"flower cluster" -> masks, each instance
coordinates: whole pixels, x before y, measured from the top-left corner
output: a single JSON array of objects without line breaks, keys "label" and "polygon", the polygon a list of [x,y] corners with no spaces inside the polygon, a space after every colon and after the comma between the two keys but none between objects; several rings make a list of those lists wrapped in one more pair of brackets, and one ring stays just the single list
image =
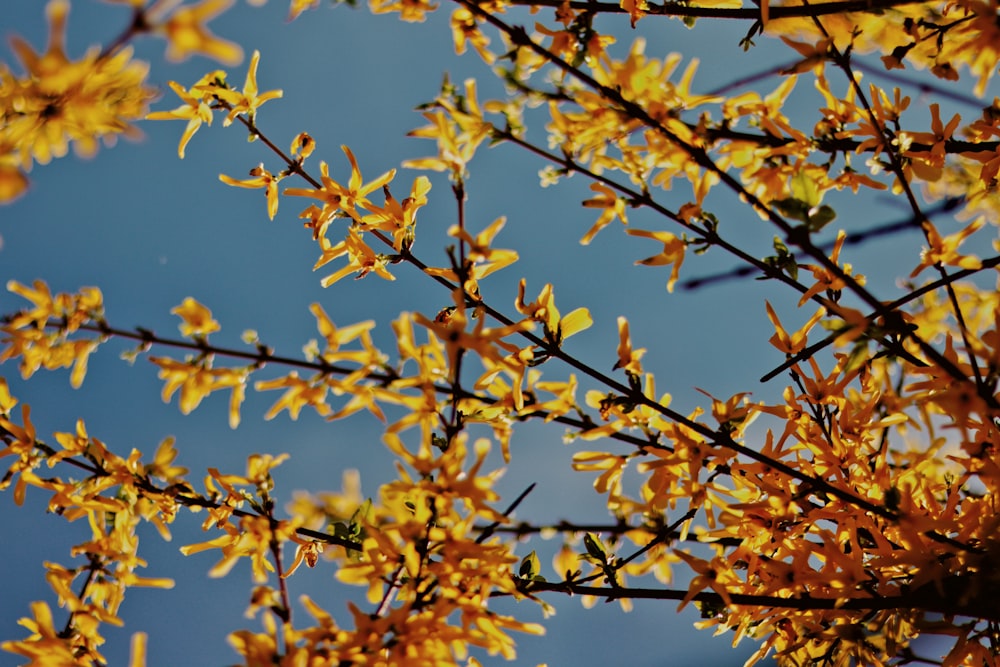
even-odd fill
[{"label": "flower cluster", "polygon": [[124,48],[112,53],[104,53],[96,48],[89,49],[80,60],[72,60],[65,52],[65,30],[69,7],[69,0],[54,0],[47,7],[50,24],[49,44],[45,52],[37,53],[22,39],[14,37],[12,45],[24,71],[18,74],[0,62],[0,204],[11,201],[23,193],[28,183],[26,175],[34,163],[44,164],[66,155],[71,143],[79,156],[92,157],[102,142],[113,143],[120,134],[134,139],[142,135],[132,123],[145,116],[148,104],[155,96],[155,90],[145,84],[149,66],[132,59],[132,49]]},{"label": "flower cluster", "polygon": [[[297,357],[282,356],[250,332],[238,349],[217,345],[221,323],[193,296],[175,307],[181,338],[112,326],[97,288],[54,294],[44,282],[7,284],[26,304],[0,319],[0,363],[15,362],[25,380],[43,369],[68,368],[71,386],[82,385],[93,350],[115,338],[133,343],[125,358],[148,357],[164,382],[161,397],[187,415],[215,391],[229,392],[229,425],[238,426],[247,391],[280,392],[263,419],[314,414],[329,423],[367,412],[382,424],[382,441],[396,461],[396,476],[365,497],[358,473],[344,470],[341,492],[297,493],[281,512],[273,472],[289,454],[252,454],[239,475],[210,467],[197,491],[169,438],[149,457],[135,449],[125,456],[89,433],[84,422],[47,440],[0,376],[0,485],[21,505],[30,486],[49,493],[48,509],[70,521],[85,518],[91,533],[69,553],[76,565],[46,564],[46,577],[68,619],[59,631],[49,604],[32,603],[24,637],[0,646],[36,664],[104,664],[102,625],[122,623],[118,613],[128,587],[172,585],[140,574],[137,525],[149,521],[165,540],[181,511],[202,512],[206,540],[180,548],[183,554],[218,553],[208,575],[222,578],[246,561],[253,581],[247,616],[261,616],[262,631],[235,631],[229,641],[246,665],[478,665],[471,653],[517,657],[512,632],[540,634],[543,627],[497,611],[494,598],[531,599],[554,593],[580,595],[585,602],[658,598],[700,608],[700,626],[759,643],[748,665],[773,653],[781,664],[894,664],[919,660],[910,645],[922,633],[950,640],[941,665],[994,664],[999,653],[1000,543],[995,509],[1000,488],[1000,285],[993,274],[1000,262],[972,247],[997,221],[996,177],[1000,169],[1000,103],[994,101],[971,123],[933,103],[922,120],[903,91],[864,85],[853,55],[877,50],[886,69],[924,67],[948,82],[967,69],[980,96],[993,75],[1000,38],[994,2],[874,2],[844,14],[825,4],[646,3],[562,3],[530,32],[507,19],[508,2],[457,0],[450,27],[459,54],[470,45],[508,84],[507,98],[480,102],[473,79],[454,87],[447,79],[412,136],[434,140],[437,154],[402,165],[446,175],[457,206],[443,265],[430,266],[414,253],[418,213],[430,204],[431,177],[418,175],[402,200],[392,168],[367,181],[354,150],[341,146],[345,163],[306,164],[319,146],[301,131],[285,152],[261,126],[260,108],[283,93],[258,87],[259,52],[253,51],[241,89],[216,69],[189,87],[170,82],[182,105],[145,118],[183,121],[178,154],[218,115],[269,149],[278,169],[259,163],[243,179],[219,175],[229,186],[262,190],[268,218],[276,220],[283,197],[305,198],[299,217],[320,251],[313,269],[334,266],[321,285],[375,274],[394,290],[399,264],[442,291],[436,312],[401,312],[390,325],[395,350],[376,345],[376,320],[338,325],[320,303],[309,306],[318,332]],[[559,308],[549,282],[532,298],[522,277],[509,315],[491,288],[519,262],[519,251],[496,245],[507,217],[478,227],[465,219],[466,190],[475,153],[486,142],[516,145],[547,161],[546,186],[575,174],[590,180],[581,244],[619,220],[628,234],[663,246],[636,264],[668,271],[667,293],[705,250],[727,253],[758,278],[772,280],[804,314],[767,300],[759,310],[774,329],[769,341],[785,361],[764,378],[789,378],[768,399],[703,394],[700,405],[682,413],[658,387],[644,334],[624,316],[597,324],[587,307]],[[147,113],[146,66],[132,62],[128,42],[144,32],[164,37],[172,61],[198,53],[235,65],[243,51],[206,28],[233,0],[119,0],[133,11],[131,25],[113,45],[72,62],[63,51],[68,1],[53,0],[49,49],[41,55],[15,38],[23,76],[0,67],[0,202],[26,189],[25,171],[75,148],[87,156]],[[772,72],[783,80],[762,92],[738,84],[716,93],[696,93],[697,62],[677,54],[652,59],[637,38],[616,58],[593,18],[609,8],[626,15],[632,27],[655,14],[752,18],[746,48],[758,34],[781,37],[795,61]],[[608,525],[516,522],[512,516],[531,489],[504,505],[497,484],[522,422],[558,423],[574,450],[571,464],[605,500]],[[817,238],[837,215],[825,196],[887,189],[909,204],[925,249],[905,267],[906,295],[888,302],[845,260],[846,230],[826,247]],[[349,622],[340,622],[306,595],[298,599],[310,619],[293,612],[292,594],[301,566],[334,568],[338,581],[366,588],[365,603],[348,603]],[[733,240],[742,236],[709,211],[722,190],[746,204],[777,235],[763,259]],[[438,6],[425,0],[371,0],[371,10],[419,23]],[[607,329],[613,347],[591,364],[568,339],[593,327]],[[926,199],[961,196],[967,217],[956,230],[927,214]],[[537,534],[562,540],[550,570],[520,542]],[[792,110],[810,81],[823,104],[812,118]],[[542,143],[524,125],[524,108],[549,114]],[[678,208],[663,205],[662,192],[684,183]],[[649,214],[678,230],[634,227]],[[144,636],[135,635],[132,665],[144,664]],[[291,0],[291,19],[320,3]]]}]

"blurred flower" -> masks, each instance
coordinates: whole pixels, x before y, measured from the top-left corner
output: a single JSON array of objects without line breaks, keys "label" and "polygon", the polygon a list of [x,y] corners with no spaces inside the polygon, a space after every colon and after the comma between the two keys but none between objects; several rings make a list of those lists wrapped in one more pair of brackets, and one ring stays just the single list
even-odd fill
[{"label": "blurred flower", "polygon": [[89,158],[96,153],[100,139],[111,145],[119,133],[136,139],[142,135],[130,122],[142,118],[156,91],[144,85],[148,69],[147,64],[131,60],[132,49],[124,48],[110,54],[101,54],[98,48],[92,48],[78,61],[69,60],[65,52],[65,27],[70,5],[66,0],[55,0],[46,6],[50,27],[48,49],[39,55],[19,36],[11,39],[12,48],[24,68],[24,76],[15,76],[4,64],[0,63],[0,203],[10,202],[27,188],[26,173],[34,163],[47,164],[51,159],[66,156],[71,142],[78,155]]},{"label": "blurred flower", "polygon": [[180,306],[173,308],[170,312],[182,318],[183,322],[179,327],[183,336],[207,335],[216,331],[220,330],[220,325],[212,317],[211,311],[191,297],[186,297]]},{"label": "blurred flower", "polygon": [[202,54],[229,65],[234,65],[240,62],[243,56],[242,49],[234,43],[216,37],[203,25],[211,19],[225,11],[233,4],[233,0],[204,0],[200,4],[184,6],[178,9],[157,29],[168,40],[167,58],[173,61],[182,61],[194,54]]}]

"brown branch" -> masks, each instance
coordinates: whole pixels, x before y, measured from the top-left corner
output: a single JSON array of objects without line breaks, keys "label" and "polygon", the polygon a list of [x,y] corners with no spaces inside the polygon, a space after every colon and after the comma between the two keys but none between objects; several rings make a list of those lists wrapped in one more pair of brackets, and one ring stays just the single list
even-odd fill
[{"label": "brown branch", "polygon": [[122,48],[137,35],[151,32],[156,26],[149,22],[145,9],[141,7],[135,7],[132,12],[132,16],[130,22],[122,32],[107,45],[103,47],[97,59],[102,60],[111,56]]},{"label": "brown branch", "polygon": [[[532,41],[523,28],[510,26],[469,0],[454,0],[508,35],[514,45],[528,48],[624,109],[626,113],[647,125],[684,150],[700,165],[718,175],[721,180],[784,231],[790,239],[841,279],[864,300],[880,311],[882,304],[847,275],[822,252],[813,246],[808,237],[802,239],[788,223],[710,159],[704,149],[687,144],[671,131],[651,118],[644,109],[623,97],[620,92],[607,87]],[[800,471],[791,465],[736,442],[729,433],[706,426],[644,395],[641,391],[623,384],[563,351],[559,344],[536,336],[527,330],[518,334],[544,351],[547,356],[556,358],[634,402],[648,407],[674,422],[685,426],[703,437],[714,446],[725,448],[750,459],[767,465],[777,472],[804,483],[811,493],[819,497],[826,495],[891,521],[898,519],[895,512],[884,506],[875,504],[822,478]],[[466,293],[463,286],[456,286],[441,276],[430,276],[451,291],[461,287],[466,299],[502,324],[513,325],[514,321],[479,298]],[[409,262],[427,275],[427,266],[405,248],[398,254],[401,260]],[[928,538],[963,549],[970,548],[946,536],[929,531]],[[240,116],[241,121],[261,139],[266,138],[255,125]],[[395,247],[391,240],[378,230],[367,230],[386,244]],[[316,183],[296,162],[293,169],[317,187]],[[292,167],[294,163],[270,142],[265,142]],[[943,359],[959,378],[966,380],[954,365]],[[832,301],[827,307],[835,312],[839,309]],[[905,350],[893,348],[895,353],[909,355]],[[670,447],[651,442],[647,446]],[[932,353],[942,356],[931,348]]]},{"label": "brown branch", "polygon": [[[1000,610],[993,603],[996,591],[981,590],[963,603],[958,597],[957,591],[976,585],[971,576],[953,576],[940,583],[943,591],[939,593],[934,582],[912,591],[903,591],[900,596],[867,598],[845,597],[815,597],[807,594],[795,597],[734,593],[727,593],[731,606],[745,606],[770,609],[867,611],[890,610],[910,611],[917,610],[996,621],[1000,619]],[[534,580],[522,583],[521,590],[526,593],[555,592],[602,597],[610,600],[627,599],[684,600],[690,593],[686,590],[673,589],[582,586],[572,582],[548,582]],[[691,597],[692,601],[705,603],[715,607],[725,607],[728,601],[717,592],[702,591]]]},{"label": "brown branch", "polygon": [[[857,12],[882,12],[888,9],[915,4],[922,4],[922,0],[845,0],[845,1],[822,3],[810,6],[770,6],[769,11],[770,19],[804,17]],[[745,20],[760,20],[760,9],[702,7],[679,3],[650,4],[645,13],[651,16],[667,16],[701,18],[715,18]],[[573,0],[568,3],[571,9],[593,13],[624,14],[629,13],[617,3],[582,0]],[[509,0],[509,4],[518,6],[559,8],[565,4],[560,0]]]},{"label": "brown branch", "polygon": [[[788,137],[780,137],[764,133],[741,132],[724,127],[710,127],[699,131],[708,142],[727,141],[751,143],[760,147],[780,148],[796,143],[795,139]],[[819,152],[832,155],[839,153],[856,153],[862,142],[854,139],[823,137],[809,137],[811,148]],[[980,153],[996,153],[1000,146],[1000,142],[996,141],[977,142],[949,139],[940,144],[946,154],[961,155]],[[930,152],[934,146],[916,142],[908,144],[908,152]],[[885,147],[868,146],[861,153],[866,153],[885,150]],[[696,125],[688,124],[689,129],[696,130]]]},{"label": "brown branch", "polygon": [[[781,231],[789,243],[801,249],[887,323],[897,323],[900,314],[887,309],[881,301],[813,244],[809,230],[804,226],[791,224],[758,197],[749,191],[734,177],[712,160],[705,149],[686,142],[673,131],[660,123],[638,104],[624,97],[619,90],[602,84],[594,78],[531,39],[523,27],[510,24],[487,11],[471,0],[453,0],[475,15],[507,35],[515,49],[524,47],[566,74],[579,81],[609,102],[620,107],[628,116],[642,123],[685,152],[696,164],[715,175],[732,191]],[[899,326],[901,337],[911,340],[923,354],[957,382],[970,383],[969,379],[958,366],[911,329]],[[972,382],[976,393],[990,409],[1000,410],[1000,402],[983,383]],[[891,352],[913,358],[901,345],[894,345]],[[831,312],[840,312],[839,306],[832,304]],[[678,417],[667,415],[678,422]],[[742,450],[751,451],[738,445]]]},{"label": "brown branch", "polygon": [[[566,521],[561,521],[551,524],[537,525],[524,522],[494,528],[492,532],[509,534],[518,537],[544,533],[567,533],[572,534],[589,532],[617,536],[621,536],[627,533],[643,532],[653,536],[660,534],[664,530],[663,526],[647,525],[631,525],[623,522],[613,523],[597,523],[591,524]],[[736,547],[743,543],[743,539],[735,538],[722,538],[714,539],[710,542],[706,542],[690,534],[685,541],[701,544],[708,544],[729,547]],[[681,531],[672,531],[663,538],[668,541],[676,541],[681,539]],[[474,530],[485,530],[487,526],[477,525]]]},{"label": "brown branch", "polygon": [[[912,216],[904,219],[876,226],[869,229],[848,235],[843,244],[846,247],[861,245],[873,239],[906,231],[920,231],[916,218]],[[752,267],[738,267],[727,271],[688,279],[680,282],[680,286],[685,289],[692,290],[711,284],[757,275],[757,271]],[[963,202],[961,198],[952,198],[944,201],[935,207],[927,211],[927,215],[932,215],[953,210]],[[829,241],[816,245],[822,250],[829,251],[834,248],[836,241]]]},{"label": "brown branch", "polygon": [[[852,58],[852,65],[854,69],[862,71],[879,78],[917,90],[921,94],[928,94],[937,99],[946,99],[978,109],[983,108],[983,100],[970,95],[963,94],[935,84],[901,75],[886,69],[884,65],[871,65],[859,58]],[[769,67],[738,78],[708,91],[704,94],[710,96],[722,96],[748,85],[779,75],[783,72],[792,68],[799,63],[800,59]]]},{"label": "brown branch", "polygon": [[[1000,266],[1000,255],[982,261],[982,267],[975,269],[964,269],[915,289],[911,291],[904,296],[888,304],[890,308],[897,309],[927,293],[975,274],[984,269]],[[807,359],[823,348],[833,343],[843,332],[839,330],[829,335],[821,341],[807,347],[798,353],[792,356],[782,364],[762,377],[759,382],[766,382],[796,364]]]},{"label": "brown branch", "polygon": [[[271,610],[279,619],[284,628],[290,624],[292,611],[288,589],[286,584],[282,553],[282,545],[272,529],[269,547],[275,567],[275,573],[278,581],[281,606],[279,610],[272,606]],[[267,516],[269,523],[272,527],[279,523],[275,518],[273,512],[273,503],[270,498],[266,498]],[[286,645],[285,650],[289,649]]]},{"label": "brown branch", "polygon": [[[136,489],[150,497],[167,497],[185,507],[195,507],[203,509],[220,509],[227,505],[197,495],[187,483],[173,485],[166,488],[160,488],[146,477],[134,476],[133,481]],[[326,533],[300,527],[295,533],[303,537],[356,551],[361,551],[361,544]],[[107,477],[110,473],[93,461],[83,461],[75,457],[60,459],[60,463],[64,463],[85,471],[94,477]],[[35,447],[47,456],[55,455],[58,451],[40,440],[33,441]],[[229,506],[233,516],[240,517],[260,517],[261,515]],[[15,436],[4,428],[0,426],[0,441],[10,445]],[[271,529],[276,528],[281,521],[268,516]]]},{"label": "brown branch", "polygon": [[[325,374],[347,376],[357,371],[321,360],[312,361],[276,355],[266,346],[259,347],[256,353],[213,345],[204,340],[196,341],[163,338],[146,329],[138,328],[134,331],[113,327],[103,321],[96,323],[79,325],[78,330],[99,333],[103,336],[117,337],[150,345],[158,345],[193,351],[203,355],[216,355],[249,361],[256,366],[262,366],[268,363],[309,370]],[[571,427],[582,433],[595,428],[596,424],[590,417],[576,418],[563,415],[554,417],[546,410],[534,410],[513,416],[520,420],[539,418]],[[663,445],[624,432],[605,436],[641,449],[664,449]],[[364,378],[385,386],[404,378],[394,373],[370,370]],[[462,389],[458,398],[477,401],[488,406],[496,404],[498,399]],[[452,395],[452,386],[440,384],[433,384],[434,391],[444,395]],[[18,313],[0,316],[0,323],[10,322]],[[48,327],[63,328],[64,324],[48,323]]]},{"label": "brown branch", "polygon": [[[520,494],[516,498],[506,509],[501,515],[507,519],[513,512],[535,488],[537,483],[533,482]],[[493,534],[502,526],[502,522],[498,520],[485,527],[474,528],[481,531],[479,536],[476,540],[476,544],[481,544]]]},{"label": "brown branch", "polygon": [[[738,181],[710,159],[704,149],[690,145],[654,119],[640,106],[624,97],[619,91],[604,85],[530,39],[523,28],[510,25],[469,0],[453,0],[506,34],[514,46],[526,48],[620,107],[630,116],[640,121],[686,152],[696,163],[715,174],[729,187],[785,233],[791,243],[799,247],[837,278],[887,322],[893,321],[896,313],[888,311],[883,304],[821,251],[813,245],[806,230],[793,227],[770,207],[744,188]],[[699,434],[714,445],[732,450],[755,461],[769,465],[776,471],[793,479],[808,483],[815,492],[824,493],[894,522],[897,517],[893,511],[864,499],[852,492],[833,485],[829,481],[809,475],[789,465],[736,442],[730,434],[703,425],[596,370],[529,332],[522,331],[521,335],[576,369],[639,404],[644,405]],[[969,381],[957,366],[911,331],[904,331],[906,335],[952,377],[963,382]],[[499,322],[513,323],[494,309],[486,307],[487,312]],[[977,391],[990,407],[998,404],[992,395],[983,396],[978,386]],[[913,357],[900,346],[894,346],[892,352]],[[836,314],[840,308],[831,303],[827,308]],[[935,539],[949,539],[936,534]]]},{"label": "brown branch", "polygon": [[877,65],[870,65],[859,59],[853,59],[851,64],[854,68],[883,79],[915,89],[921,94],[930,94],[936,99],[947,99],[979,109],[983,109],[984,101],[973,96],[963,94],[938,85],[900,75]]}]

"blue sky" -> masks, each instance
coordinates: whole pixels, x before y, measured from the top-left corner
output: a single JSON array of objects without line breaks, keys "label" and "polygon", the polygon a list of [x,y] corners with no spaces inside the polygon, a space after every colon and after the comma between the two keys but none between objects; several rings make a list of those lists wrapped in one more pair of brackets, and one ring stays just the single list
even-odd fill
[{"label": "blue sky", "polygon": [[[432,314],[448,303],[448,294],[406,265],[396,268],[397,282],[345,280],[324,291],[311,268],[318,252],[297,218],[302,202],[285,198],[275,222],[268,222],[261,192],[226,187],[217,174],[240,177],[262,160],[273,172],[280,168],[261,145],[248,143],[238,128],[205,127],[194,137],[182,162],[176,152],[183,123],[143,122],[144,140],[104,149],[90,162],[70,157],[34,169],[29,195],[0,211],[0,280],[45,278],[59,292],[94,284],[103,290],[110,323],[175,336],[177,319],[168,312],[189,295],[210,307],[223,328],[211,341],[237,347],[242,330],[253,329],[280,353],[295,355],[317,332],[307,305],[319,301],[337,324],[376,319],[376,343],[391,351],[391,321],[404,309]],[[751,389],[757,399],[773,398],[783,387],[756,381],[782,359],[766,342],[771,333],[763,302],[794,304],[789,291],[751,280],[669,295],[664,288],[669,271],[631,266],[656,250],[649,242],[624,236],[616,222],[586,248],[576,244],[596,215],[578,203],[591,195],[579,176],[551,189],[538,187],[539,160],[512,147],[502,146],[477,154],[468,184],[469,228],[479,230],[501,214],[509,219],[496,245],[518,249],[522,261],[483,281],[485,296],[511,313],[518,278],[527,277],[530,294],[552,281],[562,312],[587,305],[596,324],[570,341],[568,349],[607,372],[615,361],[616,316],[629,316],[634,345],[650,348],[644,363],[682,412],[706,403],[696,386],[721,397]],[[339,145],[350,145],[368,178],[435,151],[433,143],[404,136],[423,121],[412,108],[435,97],[445,70],[455,83],[476,75],[483,99],[499,92],[475,56],[454,57],[445,10],[419,26],[345,7],[310,12],[286,24],[286,0],[273,0],[262,9],[241,4],[210,25],[215,33],[262,53],[258,79],[261,89],[283,88],[284,98],[264,105],[258,124],[282,146],[303,130],[318,140],[312,165],[326,159],[335,177],[349,172]],[[112,343],[96,352],[83,388],[72,390],[66,372],[42,373],[23,383],[11,363],[0,369],[16,396],[30,404],[41,433],[71,430],[77,418],[116,451],[151,450],[167,435],[176,435],[181,462],[200,480],[207,465],[240,472],[248,454],[289,452],[292,458],[277,471],[278,494],[339,488],[343,469],[360,468],[366,495],[393,476],[391,461],[380,442],[379,422],[366,416],[330,424],[316,417],[261,419],[277,394],[249,395],[238,430],[228,428],[224,396],[211,397],[187,418],[161,400],[155,368],[144,359],[131,366],[116,357],[123,347]],[[109,629],[105,653],[111,664],[123,664],[132,631],[150,633],[150,665],[225,665],[237,658],[223,639],[229,630],[259,625],[242,617],[250,585],[249,568],[239,567],[225,580],[207,579],[214,555],[181,556],[177,547],[212,537],[199,531],[201,517],[181,516],[168,545],[147,529],[141,549],[151,564],[146,573],[176,579],[174,590],[131,591],[123,607],[124,630]],[[577,600],[550,596],[558,611],[543,639],[519,637],[519,664],[591,666],[628,663],[635,666],[741,664],[753,647],[746,642],[734,653],[725,638],[694,630],[695,610],[676,615],[672,603],[640,603],[626,616],[612,603],[583,612]],[[21,637],[16,621],[35,599],[51,599],[41,562],[70,563],[68,547],[84,539],[86,528],[43,513],[46,497],[34,491],[23,509],[14,508],[9,494],[0,494],[0,530],[8,536],[0,560],[8,576],[0,612],[0,638]],[[561,429],[529,424],[515,433],[513,461],[500,486],[506,500],[538,481],[517,516],[534,521],[604,519],[603,504],[587,478],[568,469],[574,447],[562,444]],[[639,23],[650,56],[679,51],[702,59],[694,90],[706,90],[795,57],[793,51],[764,39],[746,55],[736,45],[748,26],[701,21],[690,31],[679,22],[648,19]],[[870,244],[849,256],[885,299],[899,294],[895,279],[921,242],[913,233]],[[69,19],[69,55],[116,36],[128,17],[124,9],[86,0],[75,0]],[[430,204],[421,212],[415,253],[430,264],[441,263],[455,207],[447,182],[434,174]],[[178,65],[164,62],[162,41],[147,39],[137,43],[137,56],[152,63],[151,82],[165,91],[155,110],[177,107],[166,81],[189,85],[218,64],[198,58]],[[727,234],[764,256],[775,232],[725,195],[713,206]],[[873,197],[860,204],[846,196],[833,203],[841,216],[835,226],[857,229],[902,217],[906,212],[888,197]],[[362,601],[362,592],[335,584],[329,566],[290,579],[293,598],[305,591],[339,615],[347,596]],[[42,50],[46,34],[42,1],[6,0],[3,32],[20,34]],[[734,265],[716,250],[703,257],[689,256],[683,277],[709,274]],[[619,34],[618,56],[632,35],[626,19],[608,19],[604,28]],[[665,224],[642,210],[629,214],[636,227],[663,229]],[[674,209],[690,197],[680,184],[659,199]],[[416,172],[400,169],[393,192],[406,192]],[[21,307],[18,298],[0,293],[0,312]],[[231,81],[242,82],[245,64],[228,69]],[[815,114],[815,103],[805,94],[802,115]],[[529,602],[514,611],[538,621]],[[546,374],[559,379],[568,371],[545,366]],[[2,45],[0,59],[11,63],[11,51]]]}]

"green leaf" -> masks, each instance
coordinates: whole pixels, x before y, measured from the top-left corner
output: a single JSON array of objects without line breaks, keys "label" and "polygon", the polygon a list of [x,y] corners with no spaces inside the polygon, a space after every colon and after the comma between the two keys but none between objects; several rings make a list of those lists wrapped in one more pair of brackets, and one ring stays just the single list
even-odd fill
[{"label": "green leaf", "polygon": [[807,209],[815,207],[819,204],[822,198],[814,180],[803,170],[799,170],[793,177],[791,183],[791,188],[793,197],[807,204]]},{"label": "green leaf", "polygon": [[589,555],[602,563],[607,563],[607,555],[606,550],[599,536],[588,532],[584,538],[584,544]]},{"label": "green leaf", "polygon": [[848,373],[855,370],[865,363],[868,359],[868,339],[863,339],[856,341],[852,349],[844,366],[844,373]]},{"label": "green leaf", "polygon": [[786,256],[790,254],[788,247],[780,237],[776,236],[773,239],[773,246],[779,257]]},{"label": "green leaf", "polygon": [[373,506],[372,500],[369,498],[357,508],[352,515],[350,521],[350,533],[351,537],[360,537],[364,524],[368,522]]},{"label": "green leaf", "polygon": [[773,246],[777,254],[772,256],[768,256],[763,258],[764,263],[789,275],[793,280],[797,280],[798,272],[798,266],[793,255],[787,246],[780,238],[776,236],[773,241]]},{"label": "green leaf", "polygon": [[811,232],[817,232],[821,230],[836,218],[836,214],[832,207],[826,205],[822,205],[809,210],[806,222],[808,227]]},{"label": "green leaf", "polygon": [[519,577],[526,579],[533,579],[537,576],[540,569],[540,564],[536,552],[533,550],[521,560],[519,568]]},{"label": "green leaf", "polygon": [[811,205],[804,201],[798,198],[787,198],[780,200],[774,200],[772,203],[784,216],[804,222],[808,220]]},{"label": "green leaf", "polygon": [[724,615],[726,611],[726,604],[718,602],[695,601],[695,606],[699,611],[702,619],[709,619],[718,618]]}]

